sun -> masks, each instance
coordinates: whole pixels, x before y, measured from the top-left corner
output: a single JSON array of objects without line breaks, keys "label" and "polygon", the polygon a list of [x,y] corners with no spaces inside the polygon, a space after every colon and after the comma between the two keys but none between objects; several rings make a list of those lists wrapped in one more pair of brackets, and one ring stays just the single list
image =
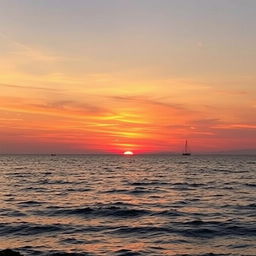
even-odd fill
[{"label": "sun", "polygon": [[132,155],[135,154],[131,151],[126,151],[122,154],[127,155]]}]

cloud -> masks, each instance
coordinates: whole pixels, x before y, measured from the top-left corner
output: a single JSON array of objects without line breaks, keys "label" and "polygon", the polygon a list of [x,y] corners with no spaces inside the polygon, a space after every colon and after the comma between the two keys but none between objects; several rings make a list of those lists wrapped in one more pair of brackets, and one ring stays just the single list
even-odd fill
[{"label": "cloud", "polygon": [[215,92],[219,94],[234,95],[239,95],[237,96],[242,95],[248,95],[248,92],[243,90],[216,90]]},{"label": "cloud", "polygon": [[232,130],[239,129],[245,130],[250,129],[248,130],[252,129],[256,129],[256,124],[254,123],[247,124],[245,123],[237,123],[235,124],[226,124],[217,126],[216,128],[221,129],[234,129]]},{"label": "cloud", "polygon": [[155,105],[162,106],[173,109],[178,110],[185,110],[185,109],[184,105],[180,104],[170,103],[161,102],[150,98],[149,97],[141,96],[109,96],[111,99],[116,100],[130,102],[143,103],[141,104]]},{"label": "cloud", "polygon": [[13,50],[10,52],[11,54],[20,56],[23,58],[25,57],[34,60],[46,62],[54,62],[59,61],[63,59],[58,56],[46,53],[47,52],[38,49],[34,47],[29,46],[14,39],[2,32],[0,32],[0,37],[10,44],[12,46]]},{"label": "cloud", "polygon": [[103,113],[107,112],[107,109],[96,105],[72,100],[55,100],[53,101],[49,101],[42,104],[30,104],[30,106],[33,106],[45,109],[59,110],[63,110],[63,111],[67,110],[68,111],[72,111],[82,113]]},{"label": "cloud", "polygon": [[207,118],[205,119],[192,120],[190,123],[190,124],[196,126],[205,127],[214,126],[218,124],[222,123],[220,119],[214,118]]},{"label": "cloud", "polygon": [[51,88],[42,87],[34,86],[24,86],[20,85],[4,84],[0,84],[0,87],[12,88],[17,89],[33,90],[37,90],[50,91],[60,91],[59,89]]},{"label": "cloud", "polygon": [[32,114],[43,114],[49,116],[58,116],[79,119],[84,119],[92,117],[96,117],[109,112],[107,109],[93,104],[76,101],[67,99],[68,100],[51,100],[33,99],[17,97],[0,97],[0,108],[1,110]]}]

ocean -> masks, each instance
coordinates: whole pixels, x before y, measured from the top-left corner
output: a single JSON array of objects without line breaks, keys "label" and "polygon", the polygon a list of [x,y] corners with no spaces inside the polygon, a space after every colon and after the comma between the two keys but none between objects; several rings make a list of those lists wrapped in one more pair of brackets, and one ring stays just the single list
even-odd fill
[{"label": "ocean", "polygon": [[130,156],[108,155],[0,155],[0,249],[10,248],[24,255],[73,255],[122,256],[201,255],[256,255],[256,156],[193,155],[189,156],[163,155],[144,155]]}]

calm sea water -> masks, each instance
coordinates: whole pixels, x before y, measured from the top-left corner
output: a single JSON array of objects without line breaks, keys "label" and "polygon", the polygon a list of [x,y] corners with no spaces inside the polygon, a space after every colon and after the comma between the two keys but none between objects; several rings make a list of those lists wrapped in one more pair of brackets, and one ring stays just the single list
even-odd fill
[{"label": "calm sea water", "polygon": [[119,156],[33,156],[29,155],[19,156],[0,156],[0,249],[11,248],[25,255],[50,255],[57,252],[79,253],[83,255],[112,256],[151,255],[155,256],[166,255],[256,255],[256,156],[135,156],[131,157]]}]

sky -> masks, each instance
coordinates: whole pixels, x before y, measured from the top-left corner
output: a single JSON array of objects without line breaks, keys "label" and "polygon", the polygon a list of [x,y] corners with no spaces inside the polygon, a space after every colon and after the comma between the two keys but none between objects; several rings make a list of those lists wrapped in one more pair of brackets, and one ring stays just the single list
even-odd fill
[{"label": "sky", "polygon": [[185,140],[189,142],[192,152],[216,152],[230,150],[256,149],[256,14],[256,1],[252,0],[66,0],[0,0],[0,153],[121,153],[128,150],[139,153],[182,152]]}]

